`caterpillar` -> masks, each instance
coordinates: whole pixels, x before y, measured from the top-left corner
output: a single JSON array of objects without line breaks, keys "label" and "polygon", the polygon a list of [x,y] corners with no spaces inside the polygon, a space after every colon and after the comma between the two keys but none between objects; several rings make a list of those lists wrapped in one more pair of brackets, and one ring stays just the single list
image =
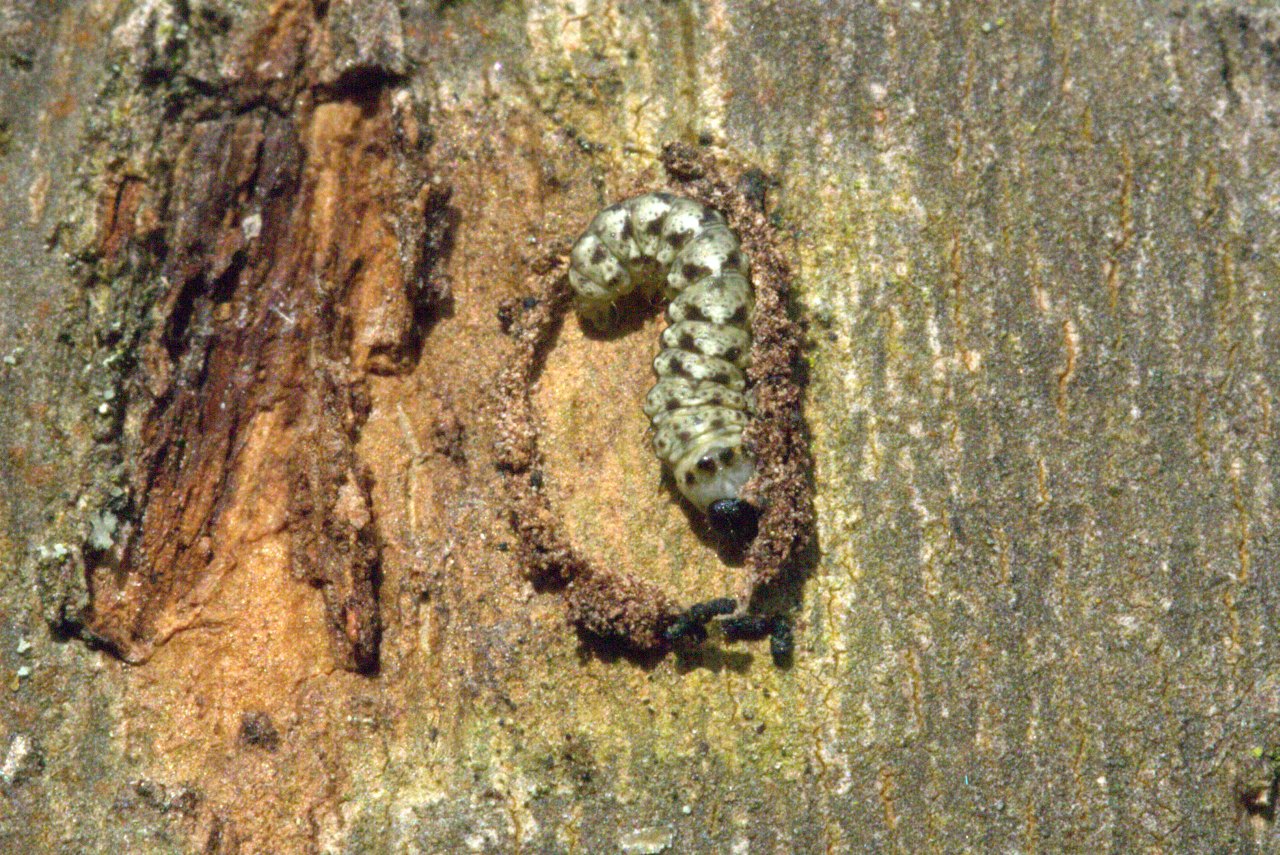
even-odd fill
[{"label": "caterpillar", "polygon": [[670,473],[679,492],[706,516],[713,529],[736,543],[755,536],[759,510],[740,496],[743,486],[755,472],[755,462],[743,447],[742,435],[753,411],[745,371],[752,350],[749,326],[753,303],[749,262],[736,235],[719,212],[696,201],[661,191],[637,196],[602,209],[571,249],[569,272],[575,310],[588,327],[602,328],[613,324],[621,299],[634,292],[653,300],[660,290],[667,300],[668,325],[661,335],[662,349],[652,364],[658,380],[645,399],[644,409],[651,421],[653,449]]}]

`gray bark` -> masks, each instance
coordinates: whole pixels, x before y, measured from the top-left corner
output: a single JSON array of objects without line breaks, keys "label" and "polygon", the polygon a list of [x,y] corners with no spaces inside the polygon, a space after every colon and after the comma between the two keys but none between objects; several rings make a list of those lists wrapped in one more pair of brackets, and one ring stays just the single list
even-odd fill
[{"label": "gray bark", "polygon": [[[1280,13],[1264,2],[694,2],[452,3],[9,2],[0,8],[0,430],[4,438],[0,610],[0,847],[7,851],[393,851],[419,852],[1274,851],[1280,720],[1277,452],[1280,328]],[[493,379],[514,350],[497,317],[503,301],[528,295],[530,268],[607,203],[664,183],[658,152],[672,140],[701,147],[731,176],[759,168],[773,178],[767,210],[793,252],[797,309],[807,322],[818,558],[800,593],[793,667],[775,670],[761,644],[658,659],[611,655],[566,628],[562,592],[533,590],[517,563],[494,460]],[[696,600],[731,592],[737,580],[660,483],[640,409],[660,321],[650,317],[625,336],[593,340],[567,320],[535,388],[547,493],[573,542],[603,564]]]}]

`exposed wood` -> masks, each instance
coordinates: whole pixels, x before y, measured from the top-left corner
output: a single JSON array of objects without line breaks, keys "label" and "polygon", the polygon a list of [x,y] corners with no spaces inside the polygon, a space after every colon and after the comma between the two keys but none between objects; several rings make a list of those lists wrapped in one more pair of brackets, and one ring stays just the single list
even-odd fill
[{"label": "exposed wood", "polygon": [[[1280,358],[1280,15],[1266,2],[841,3],[597,0],[566,3],[173,0],[0,1],[0,434],[4,437],[0,609],[0,850],[40,852],[302,851],[443,852],[1273,851],[1280,748],[1277,421]],[[510,524],[498,378],[517,358],[529,284],[604,204],[668,182],[660,154],[669,142],[688,146],[751,203],[793,276],[804,341],[817,544],[808,581],[788,592],[797,617],[792,667],[775,669],[763,642],[621,657],[574,634],[574,594],[535,587]],[[726,562],[662,483],[640,410],[662,321],[655,313],[604,339],[567,319],[550,333],[528,404],[537,435],[539,499],[565,549],[640,590],[712,597],[736,590],[751,569]],[[657,628],[676,608],[657,598],[638,623]]]}]

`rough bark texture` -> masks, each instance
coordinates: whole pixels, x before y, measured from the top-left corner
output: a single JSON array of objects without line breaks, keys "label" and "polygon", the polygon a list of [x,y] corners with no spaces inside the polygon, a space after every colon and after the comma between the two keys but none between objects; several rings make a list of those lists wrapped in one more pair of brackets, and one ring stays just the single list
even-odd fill
[{"label": "rough bark texture", "polygon": [[[0,850],[44,852],[1274,851],[1280,716],[1277,454],[1280,330],[1280,14],[1264,2],[745,2],[394,3],[389,0],[0,0],[0,478],[0,667]],[[530,273],[607,203],[663,182],[659,153],[671,141],[695,146],[758,195],[785,242],[809,339],[808,417],[818,526],[814,570],[798,596],[794,665],[775,670],[761,642],[677,658],[624,658],[580,641],[566,625],[565,592],[532,590],[509,526],[493,380],[510,364]],[[540,489],[567,549],[637,585],[719,597],[737,578],[662,485],[640,408],[661,321],[652,316],[605,340],[566,320],[549,342],[531,404],[539,427]]]}]

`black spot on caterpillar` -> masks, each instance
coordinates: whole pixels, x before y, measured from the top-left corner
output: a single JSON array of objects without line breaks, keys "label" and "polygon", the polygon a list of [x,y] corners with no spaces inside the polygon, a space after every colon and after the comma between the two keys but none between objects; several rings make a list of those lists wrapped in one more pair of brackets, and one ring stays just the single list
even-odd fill
[{"label": "black spot on caterpillar", "polygon": [[750,357],[749,321],[753,303],[749,264],[736,235],[719,212],[692,200],[665,193],[649,193],[607,207],[598,214],[571,250],[569,276],[576,311],[588,326],[607,326],[613,319],[619,299],[635,291],[653,297],[661,290],[668,301],[668,326],[661,336],[662,350],[653,363],[659,381],[648,394],[644,408],[652,423],[654,451],[671,473],[681,494],[704,513],[715,530],[738,543],[755,537],[758,510],[740,498],[741,489],[755,472],[755,462],[743,449],[742,436],[752,412],[744,370]]}]

